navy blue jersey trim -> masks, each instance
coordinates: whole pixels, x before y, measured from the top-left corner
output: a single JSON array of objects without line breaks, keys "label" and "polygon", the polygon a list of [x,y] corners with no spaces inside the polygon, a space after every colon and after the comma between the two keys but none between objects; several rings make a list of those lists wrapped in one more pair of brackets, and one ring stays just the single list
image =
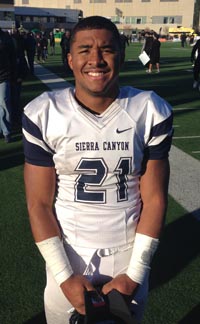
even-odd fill
[{"label": "navy blue jersey trim", "polygon": [[172,137],[171,136],[167,136],[162,142],[157,145],[153,146],[153,145],[146,148],[144,153],[145,159],[146,160],[159,160],[163,159],[168,158],[169,154],[169,152],[171,145],[172,141]]},{"label": "navy blue jersey trim", "polygon": [[33,123],[24,113],[22,116],[22,123],[23,129],[33,136],[37,138],[38,139],[43,141],[42,135],[40,130],[38,126]]},{"label": "navy blue jersey trim", "polygon": [[41,166],[52,167],[54,166],[53,155],[50,153],[46,151],[39,146],[29,142],[26,139],[24,135],[23,138],[23,145],[24,149],[25,161],[31,164]]},{"label": "navy blue jersey trim", "polygon": [[150,140],[153,137],[155,137],[169,133],[169,132],[172,128],[173,119],[173,115],[172,113],[169,117],[160,123],[156,125],[153,127],[152,127],[150,135]]},{"label": "navy blue jersey trim", "polygon": [[41,130],[40,130],[38,126],[33,123],[24,113],[22,116],[22,125],[23,129],[36,138],[42,141],[48,149],[49,150],[53,153],[51,154],[55,153],[44,140],[42,136]]}]

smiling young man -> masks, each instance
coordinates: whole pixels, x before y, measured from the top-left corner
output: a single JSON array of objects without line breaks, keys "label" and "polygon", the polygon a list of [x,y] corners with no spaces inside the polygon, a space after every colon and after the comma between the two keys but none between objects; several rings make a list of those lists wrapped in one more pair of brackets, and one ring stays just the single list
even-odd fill
[{"label": "smiling young man", "polygon": [[119,88],[119,71],[124,59],[124,53],[121,49],[119,33],[115,25],[106,18],[96,16],[83,19],[77,24],[72,32],[68,61],[75,78],[75,87],[53,92],[44,93],[25,107],[23,119],[24,151],[26,160],[24,173],[27,202],[31,226],[35,241],[46,262],[47,282],[45,290],[45,311],[48,324],[63,324],[70,320],[70,309],[74,308],[81,314],[85,314],[84,291],[94,290],[97,285],[102,287],[102,293],[107,294],[114,289],[130,297],[129,305],[136,318],[141,322],[148,291],[148,281],[151,259],[157,248],[166,210],[169,175],[168,153],[170,149],[172,133],[172,112],[168,103],[151,91],[143,91],[130,87]]}]

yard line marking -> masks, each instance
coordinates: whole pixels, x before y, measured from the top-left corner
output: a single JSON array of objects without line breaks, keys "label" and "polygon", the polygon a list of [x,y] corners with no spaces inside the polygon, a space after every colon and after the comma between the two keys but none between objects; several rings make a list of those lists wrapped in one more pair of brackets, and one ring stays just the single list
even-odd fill
[{"label": "yard line marking", "polygon": [[196,138],[200,138],[200,136],[181,136],[179,137],[173,137],[173,139],[189,139]]},{"label": "yard line marking", "polygon": [[196,154],[200,153],[200,151],[192,151],[192,153]]},{"label": "yard line marking", "polygon": [[197,217],[199,217],[200,215],[199,195],[200,191],[200,161],[196,159],[188,154],[182,151],[178,148],[172,144],[171,150],[169,156],[171,168],[171,173],[169,187],[169,194],[182,206],[190,213],[191,213]]},{"label": "yard line marking", "polygon": [[174,128],[180,127],[180,125],[173,125]]},{"label": "yard line marking", "polygon": [[200,108],[198,107],[187,107],[189,108],[185,107],[180,108],[182,107],[179,108],[178,106],[177,108],[173,108],[174,111],[179,110],[200,110]]}]

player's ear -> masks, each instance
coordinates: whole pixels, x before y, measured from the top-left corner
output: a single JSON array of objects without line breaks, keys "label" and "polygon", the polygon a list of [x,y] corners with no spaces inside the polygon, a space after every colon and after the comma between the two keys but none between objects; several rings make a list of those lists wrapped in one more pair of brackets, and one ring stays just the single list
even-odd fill
[{"label": "player's ear", "polygon": [[68,53],[67,56],[69,66],[71,69],[72,70],[73,70],[72,57],[71,53]]}]

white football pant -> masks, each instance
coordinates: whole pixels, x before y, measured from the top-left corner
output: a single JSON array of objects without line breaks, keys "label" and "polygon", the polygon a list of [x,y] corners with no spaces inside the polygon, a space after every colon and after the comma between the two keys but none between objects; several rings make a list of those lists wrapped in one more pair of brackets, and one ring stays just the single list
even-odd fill
[{"label": "white football pant", "polygon": [[[75,274],[85,273],[93,285],[102,284],[109,281],[113,277],[125,272],[129,263],[132,251],[132,247],[129,246],[125,251],[121,251],[105,257],[98,257],[95,249],[77,248],[76,246],[76,252],[70,245],[65,245],[67,254]],[[48,324],[67,324],[71,315],[68,311],[73,308],[64,295],[61,289],[56,282],[50,271],[47,268],[47,282],[44,295],[45,312],[47,321]],[[135,316],[139,323],[141,323],[142,318],[147,299],[148,289],[148,280],[149,274],[147,274],[143,285],[140,286],[132,302],[131,306]],[[88,265],[87,270],[86,269],[86,264]]]}]

